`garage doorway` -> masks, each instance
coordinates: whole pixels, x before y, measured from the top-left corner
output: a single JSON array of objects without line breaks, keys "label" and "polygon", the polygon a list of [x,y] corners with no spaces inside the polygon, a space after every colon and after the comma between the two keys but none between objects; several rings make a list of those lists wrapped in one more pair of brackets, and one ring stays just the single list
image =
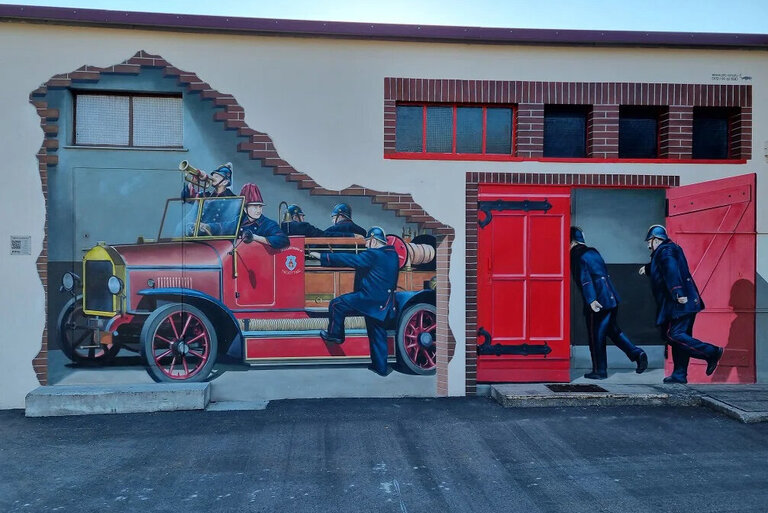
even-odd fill
[{"label": "garage doorway", "polygon": [[[601,250],[622,298],[619,321],[625,332],[649,354],[651,372],[640,381],[634,373],[634,364],[609,344],[609,374],[618,374],[616,382],[660,382],[671,366],[671,358],[664,359],[664,345],[654,323],[655,309],[647,279],[636,274],[639,267],[650,259],[644,240],[649,225],[665,224],[672,239],[682,247],[707,308],[698,315],[693,335],[726,348],[719,370],[712,377],[704,376],[704,361],[691,361],[689,382],[753,383],[755,379],[755,174],[751,174],[680,186],[677,176],[472,174],[468,175],[467,210],[467,282],[468,394],[478,382],[545,382],[578,380],[586,367],[591,369],[580,297],[570,287],[567,225],[578,224],[586,231],[587,243]],[[560,283],[546,285],[549,294],[541,295],[541,279]],[[551,267],[556,255],[563,255],[563,268]],[[572,351],[564,367],[563,345]],[[567,213],[562,210],[562,201],[568,201]],[[544,260],[548,269],[537,269]]]},{"label": "garage doorway", "polygon": [[[649,359],[649,368],[641,376],[635,373],[636,364],[628,359],[624,353],[609,340],[607,346],[609,381],[625,383],[660,383],[663,377],[664,359],[664,342],[655,326],[656,309],[648,278],[638,274],[639,267],[649,262],[649,252],[644,238],[650,225],[665,223],[666,189],[573,188],[571,192],[571,224],[583,228],[586,245],[597,249],[603,258],[612,281],[619,294],[618,324],[633,343],[645,351]],[[584,382],[583,374],[592,370],[582,295],[574,284],[570,293],[571,328],[571,381]]]}]

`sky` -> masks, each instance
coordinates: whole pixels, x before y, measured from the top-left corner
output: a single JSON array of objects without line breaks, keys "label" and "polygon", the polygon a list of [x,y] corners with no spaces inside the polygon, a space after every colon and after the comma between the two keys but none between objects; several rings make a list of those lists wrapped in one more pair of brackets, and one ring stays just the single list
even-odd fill
[{"label": "sky", "polygon": [[[163,0],[53,0],[31,1],[19,1],[18,4],[117,10],[268,18],[410,24],[529,28],[695,32],[768,33],[768,0],[537,0],[388,0]],[[17,2],[0,2],[0,4],[12,4]]]}]

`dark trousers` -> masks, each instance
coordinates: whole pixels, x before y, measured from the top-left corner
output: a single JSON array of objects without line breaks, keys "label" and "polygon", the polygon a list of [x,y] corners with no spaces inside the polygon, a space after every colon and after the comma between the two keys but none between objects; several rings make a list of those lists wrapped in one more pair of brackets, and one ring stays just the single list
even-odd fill
[{"label": "dark trousers", "polygon": [[[387,373],[387,359],[388,353],[386,329],[383,322],[369,316],[365,316],[366,326],[369,342],[370,354],[373,368],[375,372],[384,375]],[[356,315],[365,315],[346,299],[344,294],[332,300],[329,305],[329,322],[328,331],[331,336],[342,340],[345,338],[344,325],[344,321],[347,316]]]},{"label": "dark trousers", "polygon": [[692,313],[683,317],[676,319],[670,321],[661,326],[663,336],[668,342],[671,347],[673,360],[674,370],[670,376],[681,379],[687,379],[687,373],[689,361],[691,357],[708,361],[718,353],[718,347],[712,344],[693,338],[692,332],[696,314]]},{"label": "dark trousers", "polygon": [[586,318],[589,335],[589,344],[593,367],[593,371],[604,375],[607,371],[607,361],[606,338],[610,338],[616,346],[624,352],[631,361],[636,361],[644,351],[633,344],[617,324],[618,307],[613,309],[604,309],[596,313],[589,310],[586,314]]}]

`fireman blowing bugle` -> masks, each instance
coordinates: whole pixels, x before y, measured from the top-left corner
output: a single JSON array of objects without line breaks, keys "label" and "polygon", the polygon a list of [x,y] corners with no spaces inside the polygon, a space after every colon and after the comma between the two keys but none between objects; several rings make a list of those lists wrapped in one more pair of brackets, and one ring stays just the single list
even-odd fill
[{"label": "fireman blowing bugle", "polygon": [[178,169],[184,173],[184,179],[186,183],[183,188],[181,195],[182,199],[187,199],[199,197],[225,197],[236,196],[231,190],[233,165],[230,161],[219,166],[209,174],[193,166],[186,160],[182,160],[179,165]]}]

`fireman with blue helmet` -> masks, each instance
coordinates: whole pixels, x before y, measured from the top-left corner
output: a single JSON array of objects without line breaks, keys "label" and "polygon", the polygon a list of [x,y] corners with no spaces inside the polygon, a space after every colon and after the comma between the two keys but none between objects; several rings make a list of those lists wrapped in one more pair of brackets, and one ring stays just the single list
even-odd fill
[{"label": "fireman with blue helmet", "polygon": [[388,243],[384,230],[379,227],[372,227],[366,234],[366,250],[358,254],[348,254],[325,252],[321,253],[311,252],[309,256],[319,259],[322,266],[333,267],[355,267],[354,291],[334,298],[329,304],[329,329],[320,331],[320,337],[327,342],[341,344],[345,341],[344,321],[346,317],[357,314],[365,317],[372,364],[369,368],[378,374],[384,376],[390,372],[387,363],[388,350],[385,323],[396,315],[395,296],[399,270],[399,258],[394,247]]},{"label": "fireman with blue helmet", "polygon": [[330,216],[334,224],[325,230],[327,236],[332,236],[331,234],[345,233],[356,234],[363,236],[367,236],[366,230],[352,221],[352,214],[351,207],[345,203],[340,203],[335,205]]},{"label": "fireman with blue helmet", "polygon": [[200,197],[233,197],[236,195],[231,191],[233,167],[232,163],[228,162],[219,166],[208,175],[201,171],[201,179],[206,180],[210,180],[211,184],[212,190],[208,191],[200,191],[191,184],[185,184],[181,193],[181,198],[185,200]]},{"label": "fireman with blue helmet", "polygon": [[287,212],[289,220],[283,221],[280,226],[281,230],[288,235],[303,235],[307,237],[352,237],[356,234],[347,232],[333,232],[328,230],[324,231],[305,221],[305,214],[299,205],[292,204],[287,207]]},{"label": "fireman with blue helmet", "polygon": [[660,327],[662,335],[671,347],[673,360],[673,373],[663,379],[664,383],[687,383],[688,364],[691,357],[707,361],[706,375],[711,375],[715,370],[723,354],[723,348],[697,339],[692,336],[693,327],[697,313],[704,309],[704,302],[694,281],[682,248],[670,239],[665,226],[654,225],[649,228],[646,238],[652,261],[639,269],[640,274],[649,276],[653,293],[657,306],[656,324]]},{"label": "fireman with blue helmet", "polygon": [[586,245],[583,230],[575,226],[570,228],[571,246],[570,250],[571,272],[584,300],[584,311],[589,337],[589,345],[592,362],[592,371],[583,376],[588,379],[607,379],[607,360],[606,341],[609,337],[618,348],[622,350],[631,361],[636,362],[636,372],[641,373],[646,370],[648,363],[647,355],[643,350],[634,345],[618,325],[617,320],[620,298],[608,274],[605,262],[597,250]]}]

